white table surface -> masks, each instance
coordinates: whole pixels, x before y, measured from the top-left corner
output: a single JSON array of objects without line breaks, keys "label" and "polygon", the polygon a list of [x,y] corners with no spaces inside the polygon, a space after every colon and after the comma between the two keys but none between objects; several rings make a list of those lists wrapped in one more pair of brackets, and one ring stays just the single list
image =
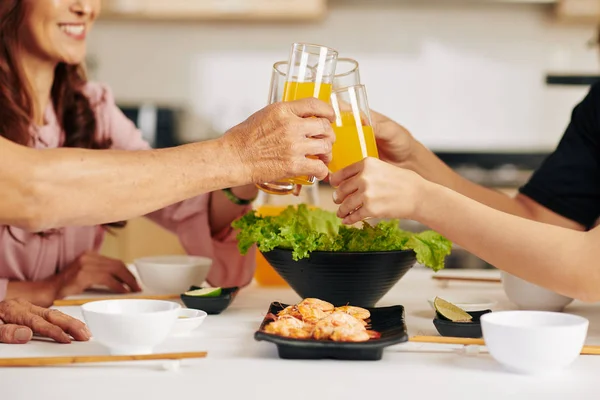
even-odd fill
[{"label": "white table surface", "polygon": [[[279,360],[274,344],[254,341],[253,335],[262,320],[271,301],[296,302],[300,299],[291,289],[265,288],[253,285],[241,291],[231,307],[220,315],[208,316],[204,323],[191,337],[170,339],[155,351],[160,352],[183,351],[208,351],[208,358],[183,361],[178,369],[168,370],[164,362],[157,361],[34,368],[5,368],[0,370],[0,399],[14,400],[29,399],[145,399],[218,399],[370,399],[389,398],[422,400],[427,399],[532,399],[534,395],[543,395],[545,399],[563,399],[567,396],[579,399],[599,399],[598,384],[594,384],[600,372],[600,356],[580,356],[570,369],[558,376],[548,377],[530,377],[507,372],[484,351],[475,356],[462,354],[459,346],[406,343],[387,348],[382,360],[373,362],[321,360]],[[498,283],[452,282],[446,287],[431,279],[432,272],[415,266],[381,301],[378,306],[401,304],[405,306],[409,335],[437,335],[432,323],[433,313],[427,301],[432,296],[470,295],[498,300],[495,310],[512,308]],[[37,340],[24,345],[0,345],[0,357],[79,355],[106,354],[106,350],[93,341],[66,345]],[[597,305],[585,304],[575,301],[565,311],[590,318],[587,344],[600,344],[600,313]],[[499,276],[497,271],[453,271],[439,272],[445,274]],[[61,307],[63,311],[81,319],[79,307]]]}]

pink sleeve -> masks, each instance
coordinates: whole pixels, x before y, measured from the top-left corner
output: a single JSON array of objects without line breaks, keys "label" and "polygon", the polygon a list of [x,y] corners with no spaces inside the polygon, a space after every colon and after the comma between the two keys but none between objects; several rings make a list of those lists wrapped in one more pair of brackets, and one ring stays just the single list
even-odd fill
[{"label": "pink sleeve", "polygon": [[[254,273],[255,263],[255,252],[254,247],[247,255],[243,256],[238,251],[234,232],[230,230],[211,236],[209,224],[209,208],[210,192],[172,205],[147,215],[147,217],[166,229],[176,234],[188,254],[208,257],[213,259],[213,265],[207,279],[211,285],[224,287],[239,286],[245,286],[251,282]],[[131,121],[119,110],[109,89],[96,84],[88,84],[88,93],[93,105],[97,110],[98,132],[104,138],[111,138],[114,149],[135,150],[150,149],[149,145],[142,137],[141,133]],[[249,205],[241,212],[240,216],[251,209]]]}]

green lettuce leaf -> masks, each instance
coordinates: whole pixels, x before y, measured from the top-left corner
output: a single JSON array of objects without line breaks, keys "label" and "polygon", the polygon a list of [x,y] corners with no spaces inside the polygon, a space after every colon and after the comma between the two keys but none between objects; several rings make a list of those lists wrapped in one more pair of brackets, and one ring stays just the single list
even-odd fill
[{"label": "green lettuce leaf", "polygon": [[237,236],[239,252],[245,255],[254,243],[261,252],[268,252],[277,247],[292,250],[293,260],[308,258],[311,252],[316,251],[364,252],[406,250],[413,250],[416,254],[418,262],[436,271],[444,268],[445,257],[451,253],[452,243],[435,231],[425,231],[417,234],[400,229],[398,220],[382,221],[375,226],[365,223],[362,228],[345,226],[335,214],[321,209],[308,208],[304,203],[297,207],[289,206],[280,215],[263,217],[258,215],[255,211],[251,211],[232,223],[232,227],[239,230]]}]

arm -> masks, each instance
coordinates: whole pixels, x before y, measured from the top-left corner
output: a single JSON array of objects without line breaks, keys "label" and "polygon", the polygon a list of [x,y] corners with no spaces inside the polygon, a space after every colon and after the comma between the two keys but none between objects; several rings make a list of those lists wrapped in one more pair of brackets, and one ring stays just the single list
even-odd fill
[{"label": "arm", "polygon": [[512,198],[496,191],[471,182],[456,173],[429,150],[415,139],[405,128],[379,113],[372,112],[373,119],[381,159],[400,167],[415,171],[426,179],[444,186],[475,200],[498,210],[522,217],[572,229],[582,230],[591,228],[600,212],[600,172],[597,152],[599,131],[597,117],[600,92],[600,85],[595,85],[584,99],[573,111],[571,121],[557,149],[545,161],[516,197]]},{"label": "arm", "polygon": [[304,99],[299,101],[270,105],[253,115],[219,139],[167,149],[136,151],[65,149],[37,150],[20,146],[0,138],[0,182],[4,195],[0,197],[0,223],[37,231],[68,225],[90,225],[128,219],[201,194],[223,188],[274,180],[297,175],[313,175],[322,180],[328,173],[326,165],[320,160],[306,158],[314,154],[327,162],[331,154],[331,144],[334,137],[330,124],[334,117],[331,107],[327,104],[314,99]]},{"label": "arm", "polygon": [[16,299],[22,299],[39,306],[44,307],[51,307],[57,296],[57,288],[51,282],[47,281],[34,282],[28,281],[16,281],[0,280],[0,287],[4,286],[4,290],[0,289],[0,298],[5,300]]},{"label": "arm", "polygon": [[493,209],[441,185],[430,182],[413,172],[396,167],[376,159],[366,159],[334,174],[330,180],[336,188],[336,203],[340,204],[338,215],[347,224],[353,224],[369,217],[382,218],[406,218],[419,221],[467,250],[498,268],[534,283],[567,296],[587,301],[600,300],[600,270],[596,261],[600,255],[600,249],[597,245],[600,238],[600,228],[586,233],[530,220]]}]

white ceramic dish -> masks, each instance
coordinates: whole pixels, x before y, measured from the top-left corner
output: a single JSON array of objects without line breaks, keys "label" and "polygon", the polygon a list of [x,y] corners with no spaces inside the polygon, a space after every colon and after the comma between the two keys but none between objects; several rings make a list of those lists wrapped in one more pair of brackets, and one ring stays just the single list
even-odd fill
[{"label": "white ceramic dish", "polygon": [[139,299],[122,299],[120,300],[106,300],[87,303],[81,306],[84,319],[92,334],[92,338],[108,348],[111,354],[151,354],[154,348],[168,338],[177,320],[181,306],[177,303],[168,301]]},{"label": "white ceramic dish", "polygon": [[[468,312],[471,311],[481,311],[489,309],[492,309],[496,306],[497,302],[493,300],[487,298],[483,298],[463,296],[452,296],[447,298],[443,296],[438,296],[446,300]],[[427,299],[432,309],[435,310],[434,303],[435,297]]]},{"label": "white ceramic dish", "polygon": [[161,256],[140,258],[133,261],[143,285],[152,291],[163,293],[182,293],[188,290],[192,285],[201,286],[206,279],[212,265],[212,259],[206,257],[179,255],[173,255],[169,256]]},{"label": "white ceramic dish", "polygon": [[494,359],[511,371],[526,374],[540,375],[558,372],[566,368],[576,360],[582,350],[588,331],[589,321],[583,317],[563,313],[539,311],[500,311],[486,314],[481,317],[482,334],[488,350]]},{"label": "white ceramic dish", "polygon": [[171,334],[175,336],[188,336],[203,323],[208,314],[204,311],[195,309],[181,308],[178,313],[178,318],[172,330]]},{"label": "white ceramic dish", "polygon": [[559,294],[544,288],[528,282],[515,276],[502,271],[501,276],[503,288],[509,300],[521,310],[527,310],[550,311],[558,312],[563,311],[565,307],[571,303],[573,299]]}]

